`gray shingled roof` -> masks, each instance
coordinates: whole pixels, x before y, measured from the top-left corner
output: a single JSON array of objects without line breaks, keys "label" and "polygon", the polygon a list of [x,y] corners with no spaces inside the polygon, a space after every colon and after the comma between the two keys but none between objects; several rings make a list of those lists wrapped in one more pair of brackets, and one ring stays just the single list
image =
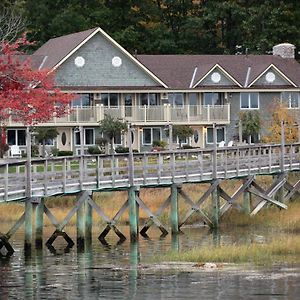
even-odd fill
[{"label": "gray shingled roof", "polygon": [[[195,67],[197,67],[197,72],[193,82],[196,83],[217,64],[230,74],[241,86],[245,85],[246,78],[249,67],[251,68],[249,74],[248,83],[250,83],[256,78],[272,64],[278,68],[282,72],[299,87],[300,85],[300,65],[295,59],[285,59],[278,56],[268,55],[176,55],[138,55],[137,58],[143,65],[164,82],[172,89],[189,89]],[[40,57],[44,57],[43,68],[50,69],[54,67],[75,48],[95,31],[97,28],[96,28],[52,39],[39,48],[32,56],[33,60],[40,61]],[[269,88],[273,86],[265,86],[265,88]]]}]

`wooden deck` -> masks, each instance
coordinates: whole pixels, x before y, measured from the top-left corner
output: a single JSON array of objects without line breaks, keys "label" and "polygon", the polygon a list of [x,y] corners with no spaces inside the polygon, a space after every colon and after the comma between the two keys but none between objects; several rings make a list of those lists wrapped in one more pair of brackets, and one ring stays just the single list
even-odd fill
[{"label": "wooden deck", "polygon": [[131,185],[144,187],[159,186],[167,186],[177,184],[210,181],[214,179],[230,179],[252,175],[281,173],[300,169],[300,142],[283,146],[279,145],[259,145],[232,147],[213,149],[199,149],[165,152],[133,154],[133,162],[130,168],[130,158],[128,154],[105,155],[92,156],[58,157],[32,160],[30,167],[25,160],[20,160],[0,164],[0,202],[20,200],[30,197],[44,197],[61,194],[75,193],[79,191],[93,191],[109,189],[115,190],[120,189],[128,189]]}]

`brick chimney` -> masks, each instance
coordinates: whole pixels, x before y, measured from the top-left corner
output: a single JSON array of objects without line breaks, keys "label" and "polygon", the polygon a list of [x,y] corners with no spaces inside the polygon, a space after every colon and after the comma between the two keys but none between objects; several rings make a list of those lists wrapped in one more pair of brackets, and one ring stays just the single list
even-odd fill
[{"label": "brick chimney", "polygon": [[287,43],[283,43],[281,44],[275,45],[273,48],[273,55],[281,56],[283,58],[295,58],[295,48],[296,48],[293,44]]}]

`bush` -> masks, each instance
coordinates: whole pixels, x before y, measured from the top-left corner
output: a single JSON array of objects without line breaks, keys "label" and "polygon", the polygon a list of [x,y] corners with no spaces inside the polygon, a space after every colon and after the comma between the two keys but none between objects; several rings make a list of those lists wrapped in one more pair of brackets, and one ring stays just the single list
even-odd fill
[{"label": "bush", "polygon": [[54,148],[51,149],[51,154],[54,156],[58,156],[59,150],[60,149]]},{"label": "bush", "polygon": [[[117,153],[129,153],[129,149],[128,147],[124,147],[120,146],[116,148],[115,151]],[[133,149],[133,153],[138,153],[138,151],[139,150]]]},{"label": "bush", "polygon": [[[190,145],[182,145],[182,149],[192,149],[195,148]],[[197,148],[197,147],[196,146],[196,148]]]},{"label": "bush", "polygon": [[31,148],[31,156],[34,157],[38,157],[39,155],[39,149],[38,145],[32,145]]},{"label": "bush", "polygon": [[98,146],[89,146],[87,152],[88,150],[88,154],[95,155],[99,154],[103,154],[104,152],[100,150]]},{"label": "bush", "polygon": [[73,151],[58,151],[57,157],[58,156],[73,156]]},{"label": "bush", "polygon": [[153,141],[153,142],[152,146],[155,147],[159,147],[165,149],[167,145],[167,142],[163,141],[164,140],[160,140],[158,141]]}]

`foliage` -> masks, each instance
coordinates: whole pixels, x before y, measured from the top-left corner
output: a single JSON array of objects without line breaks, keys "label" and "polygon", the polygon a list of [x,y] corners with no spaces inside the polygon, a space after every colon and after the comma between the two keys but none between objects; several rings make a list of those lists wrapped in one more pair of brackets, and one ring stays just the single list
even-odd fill
[{"label": "foliage", "polygon": [[[128,147],[124,147],[120,146],[116,148],[115,151],[117,153],[129,153],[129,149]],[[133,153],[138,153],[138,150],[137,149],[133,149]]]},{"label": "foliage", "polygon": [[54,156],[58,156],[59,149],[53,147],[52,149],[51,147],[51,154]]},{"label": "foliage", "polygon": [[89,149],[87,150],[89,154],[93,155],[102,154],[105,152],[101,151],[98,146],[91,146],[87,148]]},{"label": "foliage", "polygon": [[284,126],[285,142],[294,142],[298,140],[298,126],[296,126],[296,119],[295,110],[290,110],[286,108],[283,104],[277,101],[271,107],[270,114],[272,117],[268,130],[269,134],[263,137],[263,141],[267,143],[274,142],[281,143],[281,122],[284,121]]},{"label": "foliage", "polygon": [[54,139],[59,134],[56,128],[52,127],[39,127],[35,128],[35,132],[34,135],[37,140],[39,143],[43,143],[49,139]]},{"label": "foliage", "polygon": [[58,152],[57,156],[61,156],[59,157],[64,156],[73,156],[73,152],[71,151],[58,151]]},{"label": "foliage", "polygon": [[240,115],[240,119],[242,123],[242,134],[244,138],[249,139],[249,137],[257,136],[259,134],[261,127],[261,122],[260,115],[258,111],[247,111],[245,112],[241,112]]},{"label": "foliage", "polygon": [[24,36],[12,43],[2,42],[2,55],[0,58],[0,123],[5,124],[6,120],[11,117],[16,121],[26,125],[35,125],[41,122],[46,122],[54,116],[59,117],[65,115],[68,111],[67,107],[74,95],[63,93],[58,89],[54,87],[54,80],[53,73],[49,75],[48,70],[36,70],[31,67],[31,61],[23,56],[20,49],[31,44]]},{"label": "foliage", "polygon": [[177,136],[179,140],[180,146],[179,144],[180,149],[182,145],[181,146],[182,141],[189,137],[193,135],[194,131],[193,130],[190,126],[186,125],[174,125],[173,128],[173,137]]},{"label": "foliage", "polygon": [[34,157],[38,157],[39,155],[39,150],[38,145],[31,145],[31,156]]},{"label": "foliage", "polygon": [[160,148],[165,149],[167,145],[167,142],[162,140],[158,140],[160,141],[153,141],[153,142],[152,146],[155,147],[162,147]]},{"label": "foliage", "polygon": [[114,152],[113,147],[114,149],[114,138],[118,135],[125,131],[127,131],[127,125],[126,123],[115,118],[109,115],[105,115],[104,117],[99,123],[100,132],[110,140],[111,146],[111,150],[112,154]]}]

